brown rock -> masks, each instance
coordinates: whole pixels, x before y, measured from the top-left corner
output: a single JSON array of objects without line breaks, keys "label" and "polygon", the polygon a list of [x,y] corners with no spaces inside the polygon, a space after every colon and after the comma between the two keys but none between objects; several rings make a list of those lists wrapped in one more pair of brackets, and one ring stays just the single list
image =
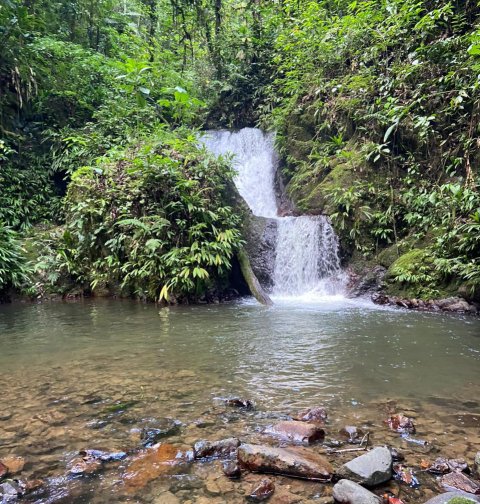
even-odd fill
[{"label": "brown rock", "polygon": [[136,489],[144,487],[146,484],[164,474],[170,473],[174,471],[176,466],[186,461],[186,457],[184,453],[175,446],[170,444],[157,444],[143,451],[133,458],[127,467],[123,477],[124,484],[127,489],[133,491]]},{"label": "brown rock", "polygon": [[240,465],[251,471],[265,473],[277,474],[324,482],[331,480],[333,473],[333,468],[329,462],[322,456],[307,449],[298,447],[280,448],[259,445],[243,444],[238,448],[238,457]]},{"label": "brown rock", "polygon": [[8,473],[8,469],[0,460],[0,480],[4,478]]},{"label": "brown rock", "polygon": [[213,442],[204,440],[198,441],[194,446],[194,455],[195,459],[205,458],[212,457],[223,457],[228,456],[235,453],[237,449],[240,445],[240,441],[236,438],[230,438],[222,440]]},{"label": "brown rock", "polygon": [[[25,459],[22,457],[14,455],[9,455],[1,459],[1,463],[7,468],[9,475],[13,475],[19,473],[23,470],[25,463]],[[1,467],[0,470],[1,472]]]},{"label": "brown rock", "polygon": [[304,410],[300,412],[295,416],[293,418],[298,421],[311,422],[319,423],[323,425],[326,421],[328,416],[326,409],[322,407],[314,407],[316,408],[311,408]]},{"label": "brown rock", "polygon": [[286,441],[309,444],[318,441],[323,440],[325,436],[325,432],[318,424],[301,421],[284,421],[266,429],[266,433],[274,436]]},{"label": "brown rock", "polygon": [[70,467],[69,472],[74,475],[91,475],[101,470],[102,466],[102,462],[97,459],[90,459],[86,460],[80,457],[76,457],[78,458],[73,459]]},{"label": "brown rock", "polygon": [[31,493],[41,488],[45,485],[44,481],[40,479],[35,479],[31,480],[28,480],[25,485],[25,492],[27,493]]},{"label": "brown rock", "polygon": [[248,497],[248,499],[255,502],[259,502],[267,500],[274,492],[275,488],[273,481],[269,479],[263,479],[259,484],[254,486]]},{"label": "brown rock", "polygon": [[460,472],[452,472],[445,475],[441,478],[441,483],[444,487],[457,489],[465,492],[480,495],[480,484],[473,480],[472,480],[462,473]]}]

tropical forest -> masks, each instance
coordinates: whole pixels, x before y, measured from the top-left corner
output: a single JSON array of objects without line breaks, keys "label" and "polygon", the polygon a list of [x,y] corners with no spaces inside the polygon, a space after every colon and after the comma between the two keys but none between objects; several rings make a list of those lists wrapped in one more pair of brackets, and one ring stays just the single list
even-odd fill
[{"label": "tropical forest", "polygon": [[0,0],[0,503],[91,504],[118,503],[159,504],[465,504],[480,503],[480,8],[478,0]]}]

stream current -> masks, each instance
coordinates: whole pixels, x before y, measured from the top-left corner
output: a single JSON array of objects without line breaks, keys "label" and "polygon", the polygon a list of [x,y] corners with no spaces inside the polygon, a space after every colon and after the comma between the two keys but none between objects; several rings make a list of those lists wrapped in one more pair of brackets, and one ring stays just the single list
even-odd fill
[{"label": "stream current", "polygon": [[[220,305],[164,308],[129,301],[105,300],[0,306],[0,366],[2,383],[0,421],[0,459],[11,452],[27,460],[23,475],[47,480],[52,490],[34,502],[153,502],[159,504],[167,501],[164,496],[173,493],[179,502],[242,503],[249,476],[236,483],[226,482],[217,463],[193,464],[178,474],[160,477],[134,494],[124,492],[121,467],[114,467],[99,478],[62,479],[72,458],[83,448],[130,451],[140,446],[139,434],[147,419],[173,418],[183,423],[179,431],[165,441],[190,446],[199,439],[220,439],[237,435],[245,441],[266,442],[261,429],[287,414],[309,406],[324,405],[329,410],[328,438],[335,439],[341,426],[353,424],[372,432],[372,441],[396,443],[411,461],[429,456],[389,432],[383,422],[389,408],[398,408],[416,417],[417,437],[429,440],[442,455],[469,458],[480,449],[480,322],[478,318],[377,308],[372,305],[337,299],[316,305],[288,303],[265,308],[251,301]],[[292,485],[300,499],[285,502],[308,502],[309,497],[321,494],[320,485],[278,480],[279,492]],[[225,407],[218,397],[245,397],[256,402],[256,411],[247,412]],[[416,502],[421,502],[427,483],[420,488]],[[217,494],[211,478],[222,488]]]}]

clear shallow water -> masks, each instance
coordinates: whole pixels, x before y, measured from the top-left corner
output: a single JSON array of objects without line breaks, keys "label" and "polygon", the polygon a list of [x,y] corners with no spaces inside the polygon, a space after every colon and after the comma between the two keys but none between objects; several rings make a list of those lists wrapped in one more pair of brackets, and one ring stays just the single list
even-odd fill
[{"label": "clear shallow water", "polygon": [[[424,419],[423,436],[448,432],[440,443],[450,447],[453,455],[464,455],[467,448],[480,450],[478,431],[460,430],[454,415],[480,414],[480,322],[478,318],[382,309],[368,303],[335,298],[319,303],[303,304],[279,297],[275,306],[267,309],[249,300],[235,304],[164,308],[127,301],[102,300],[44,304],[0,306],[0,359],[2,416],[12,416],[0,421],[0,457],[15,452],[28,458],[27,474],[44,477],[63,473],[71,455],[80,449],[106,447],[126,450],[138,445],[138,427],[145,418],[175,417],[183,423],[182,433],[172,440],[187,445],[202,437],[219,438],[234,435],[255,440],[262,426],[271,421],[271,416],[289,413],[298,409],[319,404],[328,406],[333,429],[342,423],[371,422],[381,431],[386,403],[395,401]],[[241,396],[257,402],[257,413],[230,417],[231,413],[217,406],[214,397]],[[171,483],[160,479],[138,498],[138,502],[150,502]],[[105,414],[105,408],[120,401],[139,401],[125,412],[114,416]],[[111,502],[118,502],[117,487],[113,483],[107,490],[94,487],[98,502],[105,502],[105,495],[117,495]],[[195,422],[204,417],[213,418],[211,426],[199,429]],[[57,420],[39,422],[38,415],[53,415]],[[461,441],[457,452],[451,439],[454,432]],[[107,423],[100,428],[91,428],[98,419]],[[91,495],[77,502],[96,502]],[[188,490],[201,496],[204,489]],[[225,502],[236,502],[233,496]]]}]

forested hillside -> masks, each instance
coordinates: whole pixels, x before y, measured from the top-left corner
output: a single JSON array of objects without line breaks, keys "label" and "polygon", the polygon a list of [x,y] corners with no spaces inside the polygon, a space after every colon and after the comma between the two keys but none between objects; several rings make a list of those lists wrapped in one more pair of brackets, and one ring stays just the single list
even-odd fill
[{"label": "forested hillside", "polygon": [[197,145],[196,131],[206,128],[256,126],[275,131],[286,191],[299,213],[327,213],[339,234],[345,263],[361,276],[379,264],[388,270],[385,281],[387,292],[411,297],[436,298],[459,294],[471,299],[480,296],[479,93],[480,55],[479,4],[469,1],[365,0],[361,1],[119,0],[5,0],[0,8],[0,292],[18,291],[34,297],[54,292],[115,293],[149,299],[196,299],[228,285],[228,272],[242,240],[241,216],[232,196],[232,170],[227,160],[217,160]]}]

